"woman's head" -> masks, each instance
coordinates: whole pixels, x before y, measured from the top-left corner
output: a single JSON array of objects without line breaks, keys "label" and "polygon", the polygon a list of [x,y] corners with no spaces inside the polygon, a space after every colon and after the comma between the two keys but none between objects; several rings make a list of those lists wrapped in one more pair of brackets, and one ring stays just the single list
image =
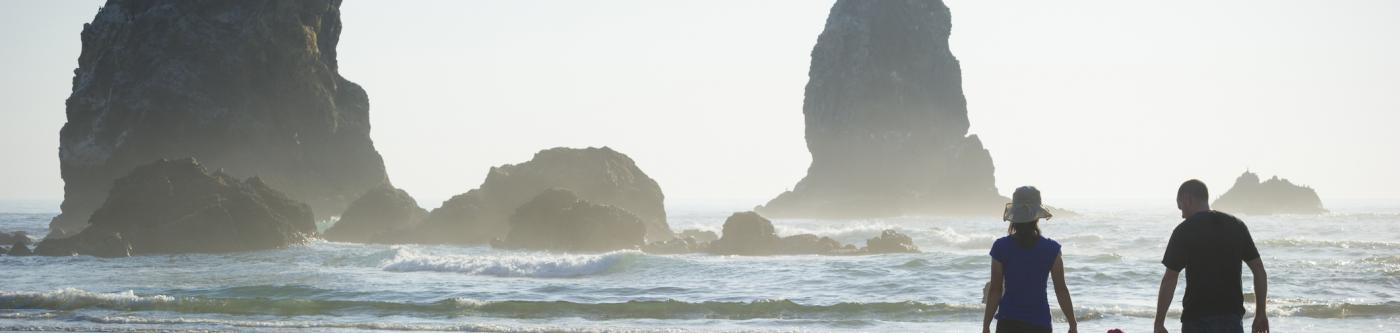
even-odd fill
[{"label": "woman's head", "polygon": [[1019,188],[1014,192],[1012,202],[1007,204],[1004,213],[1004,220],[1011,223],[1009,232],[1019,245],[1026,248],[1033,247],[1041,236],[1038,227],[1039,220],[1048,218],[1052,216],[1041,204],[1041,196],[1039,190],[1032,186],[1024,186]]}]

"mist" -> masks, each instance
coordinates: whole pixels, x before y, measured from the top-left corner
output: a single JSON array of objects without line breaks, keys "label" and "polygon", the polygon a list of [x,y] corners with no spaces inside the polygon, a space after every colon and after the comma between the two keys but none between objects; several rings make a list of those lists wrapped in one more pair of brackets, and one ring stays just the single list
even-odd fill
[{"label": "mist", "polygon": [[[1344,1],[1320,7],[1301,2],[1262,5],[1239,2],[1122,2],[949,1],[954,17],[952,51],[961,60],[972,133],[980,136],[996,163],[996,187],[1005,194],[1018,185],[1037,184],[1051,198],[1089,205],[1101,201],[1170,202],[1175,184],[1194,177],[1223,188],[1245,169],[1313,186],[1328,201],[1400,199],[1399,161],[1389,152],[1400,135],[1389,129],[1400,103],[1388,93],[1400,88],[1400,51],[1394,43],[1400,28],[1388,15],[1400,8],[1388,1]],[[372,107],[373,136],[394,182],[431,206],[480,182],[488,167],[527,159],[535,151],[556,146],[609,146],[628,153],[666,189],[669,204],[715,201],[750,207],[792,187],[811,161],[802,138],[802,93],[811,49],[830,1],[719,2],[441,2],[400,5],[350,1],[343,8],[346,26],[340,49],[342,74],[366,87]],[[2,198],[57,200],[62,188],[51,138],[63,121],[62,110],[77,52],[77,32],[101,1],[42,3],[29,10],[6,10],[4,39],[23,51],[0,54],[12,74],[3,79],[5,107],[0,125],[4,154],[17,163],[6,163]],[[59,18],[34,19],[33,9],[52,13]]]}]

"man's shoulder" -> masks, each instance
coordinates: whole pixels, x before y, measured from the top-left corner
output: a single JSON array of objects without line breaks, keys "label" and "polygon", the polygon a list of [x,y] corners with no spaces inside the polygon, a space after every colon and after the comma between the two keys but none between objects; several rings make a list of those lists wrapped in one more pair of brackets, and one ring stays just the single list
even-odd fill
[{"label": "man's shoulder", "polygon": [[1197,225],[1200,220],[1197,220],[1195,216],[1185,219],[1180,222],[1174,227],[1172,231],[1172,235],[1176,235],[1181,234],[1185,232],[1194,226]]},{"label": "man's shoulder", "polygon": [[1191,228],[1204,227],[1208,225],[1217,225],[1221,223],[1236,225],[1245,225],[1242,220],[1228,213],[1212,210],[1195,214],[1185,219],[1176,227],[1175,231],[1179,231],[1184,229]]},{"label": "man's shoulder", "polygon": [[1231,214],[1221,211],[1211,210],[1209,215],[1212,219],[1236,223],[1243,223],[1243,221],[1235,216]]},{"label": "man's shoulder", "polygon": [[1217,224],[1224,224],[1229,226],[1233,229],[1243,232],[1247,232],[1248,229],[1244,221],[1228,213],[1212,210],[1210,213],[1212,221]]}]

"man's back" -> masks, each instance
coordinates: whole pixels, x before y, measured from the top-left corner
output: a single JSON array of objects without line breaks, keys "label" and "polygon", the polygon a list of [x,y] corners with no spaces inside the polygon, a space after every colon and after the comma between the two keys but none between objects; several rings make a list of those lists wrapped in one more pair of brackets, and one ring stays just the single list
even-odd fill
[{"label": "man's back", "polygon": [[1186,321],[1221,315],[1241,315],[1245,313],[1241,283],[1241,267],[1243,262],[1253,260],[1260,256],[1245,224],[1235,217],[1216,211],[1204,211],[1191,216],[1176,227],[1168,244],[1162,263],[1169,269],[1176,271],[1186,270],[1187,285],[1183,306],[1182,320]]}]

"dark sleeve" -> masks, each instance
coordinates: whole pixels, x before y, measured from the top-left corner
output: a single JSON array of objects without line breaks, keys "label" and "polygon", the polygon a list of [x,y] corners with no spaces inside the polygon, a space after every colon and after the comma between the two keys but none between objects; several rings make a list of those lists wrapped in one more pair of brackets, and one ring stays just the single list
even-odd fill
[{"label": "dark sleeve", "polygon": [[1260,255],[1250,233],[1245,224],[1241,222],[1240,224],[1241,236],[1241,250],[1240,252],[1242,261],[1246,262],[1254,260],[1260,257]]},{"label": "dark sleeve", "polygon": [[1179,225],[1173,232],[1170,238],[1165,252],[1163,256],[1162,263],[1168,269],[1179,272],[1185,268],[1187,264],[1188,250],[1185,243],[1185,235],[1181,235],[1182,231]]},{"label": "dark sleeve", "polygon": [[1003,259],[1004,253],[1004,248],[1001,246],[1002,242],[1000,241],[995,241],[989,253],[991,257],[999,262],[1006,263]]}]

